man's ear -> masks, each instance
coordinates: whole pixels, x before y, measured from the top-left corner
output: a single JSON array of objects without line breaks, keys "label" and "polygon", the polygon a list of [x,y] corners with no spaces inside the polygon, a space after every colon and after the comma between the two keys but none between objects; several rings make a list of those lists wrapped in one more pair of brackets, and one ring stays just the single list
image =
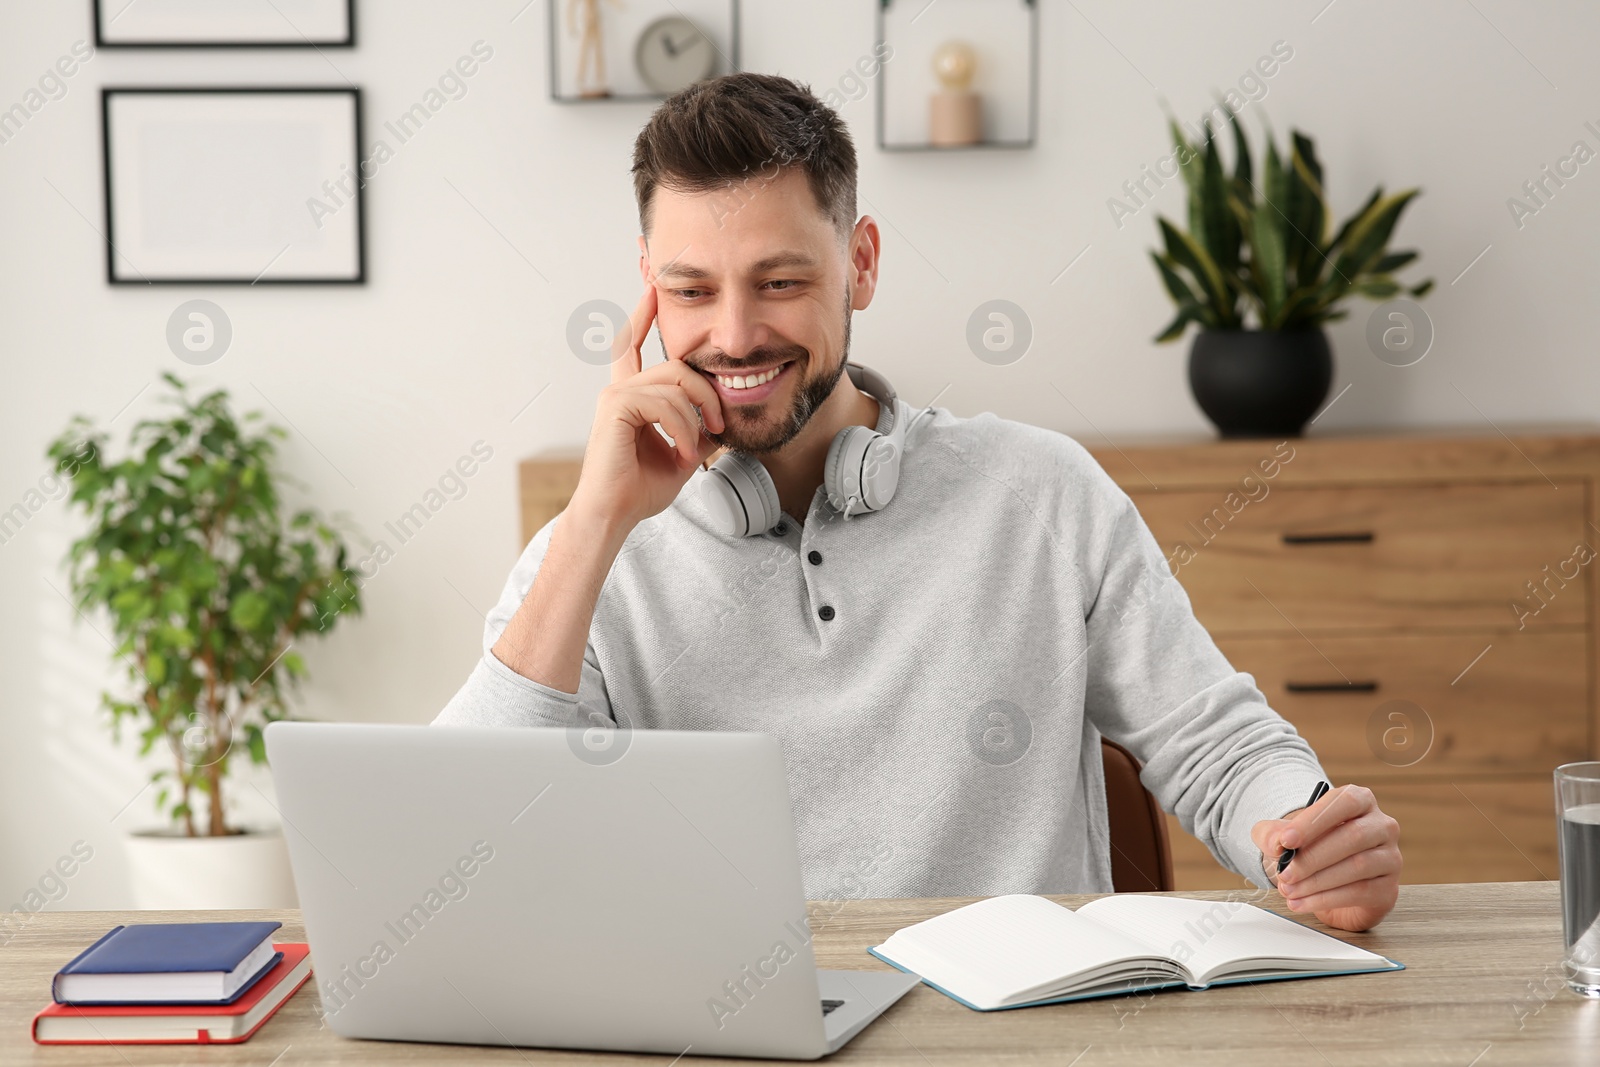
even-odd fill
[{"label": "man's ear", "polygon": [[864,215],[858,221],[848,246],[851,298],[852,310],[864,310],[869,306],[874,294],[878,275],[881,235],[874,219]]},{"label": "man's ear", "polygon": [[649,282],[648,248],[644,237],[642,234],[638,236],[638,245],[640,252],[640,258],[639,262],[641,279],[647,283]]}]

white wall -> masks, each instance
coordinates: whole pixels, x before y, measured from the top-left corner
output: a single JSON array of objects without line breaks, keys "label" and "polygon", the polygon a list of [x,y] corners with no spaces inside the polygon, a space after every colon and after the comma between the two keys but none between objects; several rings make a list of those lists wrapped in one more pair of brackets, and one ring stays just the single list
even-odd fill
[{"label": "white wall", "polygon": [[[606,369],[578,362],[563,346],[566,315],[581,301],[603,296],[631,309],[639,289],[628,156],[648,105],[555,106],[547,100],[543,0],[513,23],[525,0],[360,0],[360,45],[352,51],[98,53],[0,152],[0,511],[19,501],[47,470],[42,447],[78,411],[124,431],[156,406],[161,369],[229,388],[238,403],[294,427],[282,457],[319,509],[347,511],[375,538],[480,437],[495,457],[367,586],[368,611],[307,652],[313,679],[300,710],[309,717],[424,722],[450,697],[478,656],[481,621],[517,552],[516,459],[547,447],[581,444]],[[1193,117],[1281,40],[1294,51],[1245,115],[1315,136],[1336,210],[1348,213],[1377,182],[1426,189],[1400,231],[1440,288],[1425,301],[1439,336],[1424,362],[1401,370],[1377,362],[1362,341],[1365,304],[1332,331],[1339,362],[1334,391],[1354,383],[1315,428],[1587,419],[1595,414],[1593,325],[1600,163],[1590,164],[1519,230],[1506,200],[1581,139],[1600,150],[1600,69],[1593,61],[1600,9],[1578,0],[1542,4],[1296,0],[1217,3],[1042,0],[1039,141],[1032,151],[889,155],[875,149],[871,96],[844,105],[860,151],[860,210],[880,220],[886,244],[878,299],[855,319],[853,355],[882,369],[919,405],[952,382],[939,403],[965,415],[987,410],[1091,438],[1207,428],[1186,392],[1185,347],[1149,343],[1171,313],[1148,261],[1156,210],[1179,218],[1184,202],[1176,181],[1119,229],[1106,201],[1168,150],[1160,100]],[[368,186],[370,283],[364,287],[108,287],[103,280],[98,90],[102,84],[357,83],[366,91],[367,134],[411,104],[479,38],[495,56]],[[96,849],[57,908],[126,905],[118,835],[155,818],[130,742],[114,747],[95,708],[100,687],[114,678],[104,642],[68,610],[59,561],[77,526],[53,501],[0,550],[0,909],[9,908],[79,838]],[[829,88],[872,48],[872,3],[746,0],[743,65]],[[86,2],[0,5],[0,108],[9,106],[88,30]],[[192,372],[165,348],[164,323],[177,303],[199,295],[217,301],[233,320],[234,345],[218,364]],[[964,346],[965,318],[980,301],[1001,296],[1025,307],[1037,331],[1031,352],[1008,368],[981,364]],[[550,388],[514,425],[510,418],[547,382]]]}]

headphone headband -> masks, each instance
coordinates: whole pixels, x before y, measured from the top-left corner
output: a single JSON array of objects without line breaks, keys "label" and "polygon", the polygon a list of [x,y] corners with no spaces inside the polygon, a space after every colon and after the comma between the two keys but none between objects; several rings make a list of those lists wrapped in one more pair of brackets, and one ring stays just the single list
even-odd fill
[{"label": "headphone headband", "polygon": [[886,435],[892,434],[898,421],[897,395],[891,383],[879,373],[859,363],[847,362],[845,368],[855,386],[873,397],[880,402],[879,418],[876,427],[876,432]]}]

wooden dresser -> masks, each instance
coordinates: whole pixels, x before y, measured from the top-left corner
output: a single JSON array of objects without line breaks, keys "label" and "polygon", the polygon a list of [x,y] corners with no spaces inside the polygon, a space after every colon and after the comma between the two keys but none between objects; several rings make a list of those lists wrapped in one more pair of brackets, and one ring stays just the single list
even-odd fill
[{"label": "wooden dresser", "polygon": [[[1556,835],[1551,776],[1554,766],[1596,753],[1597,564],[1600,547],[1600,425],[1565,429],[1437,431],[1240,441],[1197,438],[1090,445],[1090,451],[1136,503],[1218,646],[1238,669],[1251,673],[1269,700],[1311,742],[1335,784],[1352,781],[1370,786],[1401,825],[1405,882],[1513,881],[1556,877]],[[520,468],[524,540],[564,507],[582,462],[570,451],[524,461]],[[1178,889],[1225,888],[1243,885],[1169,816]]]},{"label": "wooden dresser", "polygon": [[[1335,784],[1353,781],[1373,787],[1383,808],[1400,821],[1406,883],[1523,880],[1557,876],[1552,769],[1595,753],[1596,562],[1600,427],[1497,431],[1487,426],[1470,430],[1240,441],[1178,440],[1090,446],[1094,455],[1135,502],[1217,645],[1237,668],[1252,674],[1270,702],[1314,747]],[[1170,818],[1179,889],[1240,885]]]}]

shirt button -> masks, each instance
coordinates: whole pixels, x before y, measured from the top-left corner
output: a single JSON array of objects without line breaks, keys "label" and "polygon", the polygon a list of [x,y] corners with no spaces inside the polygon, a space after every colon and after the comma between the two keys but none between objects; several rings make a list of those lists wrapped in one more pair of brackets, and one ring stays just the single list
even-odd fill
[{"label": "shirt button", "polygon": [[822,561],[822,554],[814,549],[808,553],[808,559],[811,564],[819,566]]},{"label": "shirt button", "polygon": [[835,611],[832,606],[824,605],[818,611],[819,617],[824,621],[831,621],[835,616]]}]

